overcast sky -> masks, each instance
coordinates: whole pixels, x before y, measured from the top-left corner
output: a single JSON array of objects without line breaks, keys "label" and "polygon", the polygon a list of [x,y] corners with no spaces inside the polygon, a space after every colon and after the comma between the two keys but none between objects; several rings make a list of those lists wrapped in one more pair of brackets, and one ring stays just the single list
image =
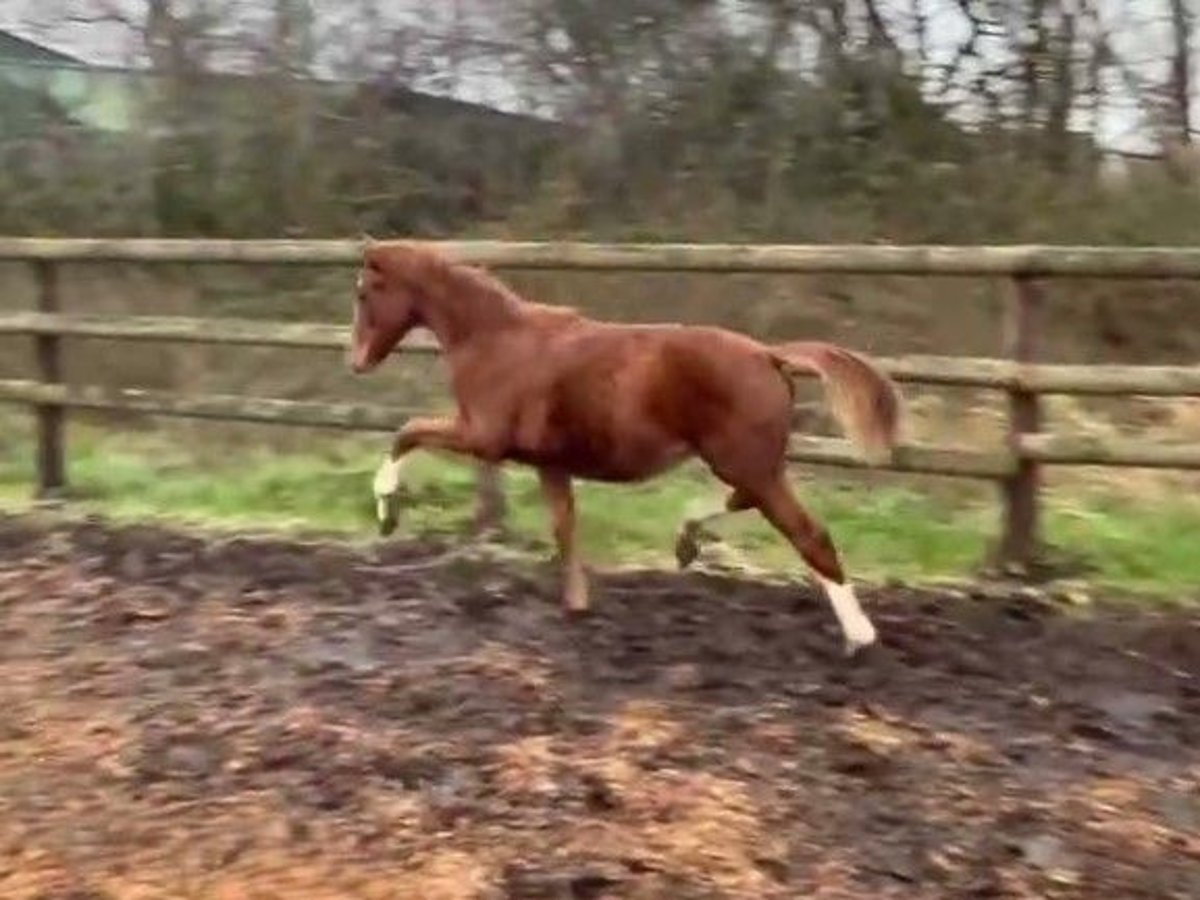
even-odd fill
[{"label": "overcast sky", "polygon": [[[115,5],[135,14],[144,9],[145,0],[0,0],[0,28],[10,29],[96,64],[130,64],[136,45],[121,27],[72,21],[73,17],[91,16]],[[1169,0],[1100,0],[1100,7],[1117,50],[1139,77],[1154,81],[1164,80],[1170,43],[1167,21]],[[456,35],[467,41],[492,41],[498,37],[495,19],[496,0],[378,0],[389,25],[407,25],[427,32]],[[454,78],[444,77],[422,84],[424,88],[510,109],[522,105],[515,67],[494,56],[467,54],[463,59]],[[1115,82],[1109,86],[1109,100],[1100,122],[1100,139],[1109,146],[1124,149],[1146,149],[1146,143],[1140,139],[1135,101]],[[931,50],[935,60],[947,60],[966,34],[967,25],[954,0],[932,0],[927,4]],[[362,25],[346,16],[355,7],[339,0],[313,0],[318,32],[327,35]],[[268,13],[272,3],[255,0],[221,0],[247,22]],[[909,15],[912,0],[880,0],[883,13],[900,21]],[[742,0],[725,0],[727,11],[736,20]],[[346,42],[350,46],[362,46],[358,39]]]}]

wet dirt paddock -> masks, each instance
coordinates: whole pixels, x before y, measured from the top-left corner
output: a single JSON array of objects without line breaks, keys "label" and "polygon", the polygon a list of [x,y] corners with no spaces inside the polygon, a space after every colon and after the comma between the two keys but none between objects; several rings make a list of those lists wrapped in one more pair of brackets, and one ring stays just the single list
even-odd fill
[{"label": "wet dirt paddock", "polygon": [[1200,898],[1200,610],[1096,604],[1083,609],[1027,597],[888,589],[865,594],[885,644],[855,664],[842,661],[831,614],[812,590],[665,572],[601,578],[593,617],[571,624],[558,613],[552,568],[479,561],[436,562],[441,548],[397,543],[380,559],[337,547],[250,540],[204,540],[163,531],[0,520],[0,898],[70,900],[157,898],[529,898],[1113,898]]}]

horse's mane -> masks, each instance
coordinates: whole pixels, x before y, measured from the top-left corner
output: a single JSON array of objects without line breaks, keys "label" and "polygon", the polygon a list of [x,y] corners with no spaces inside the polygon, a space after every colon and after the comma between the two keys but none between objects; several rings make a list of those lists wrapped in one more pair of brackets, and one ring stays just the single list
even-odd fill
[{"label": "horse's mane", "polygon": [[499,306],[515,310],[548,326],[569,324],[580,320],[583,316],[573,307],[540,303],[524,297],[486,269],[453,260],[437,249],[417,243],[398,241],[375,245],[389,258],[398,265],[407,267],[413,277],[439,280],[447,287],[454,287],[492,300]]},{"label": "horse's mane", "polygon": [[568,324],[579,320],[582,316],[573,306],[553,305],[531,300],[523,296],[484,268],[446,261],[446,269],[451,279],[456,279],[470,284],[472,288],[482,293],[502,298],[502,302],[512,303],[525,313],[532,314],[541,321],[547,324]]}]

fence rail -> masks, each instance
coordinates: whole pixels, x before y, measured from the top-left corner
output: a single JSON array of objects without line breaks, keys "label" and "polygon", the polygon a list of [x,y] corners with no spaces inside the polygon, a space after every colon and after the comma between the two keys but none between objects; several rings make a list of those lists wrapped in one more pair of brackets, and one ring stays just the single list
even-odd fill
[{"label": "fence rail", "polygon": [[[999,358],[970,358],[932,355],[908,355],[900,357],[875,357],[875,361],[900,383],[1010,390],[1018,389],[1042,395],[1200,397],[1200,367],[1131,365],[1076,365],[1021,363]],[[30,313],[0,314],[0,334],[257,346],[281,348],[343,350],[347,345],[349,330],[346,326],[252,319]],[[396,353],[437,354],[437,344],[423,336],[409,336]]]},{"label": "fence rail", "polygon": [[[556,242],[475,241],[430,242],[466,262],[500,268],[575,270],[669,271],[874,275],[1140,279],[1200,279],[1200,247],[1088,247],[1029,245],[994,246],[774,245],[655,243],[651,244]],[[301,240],[72,239],[0,238],[0,260],[59,263],[120,262],[147,264],[209,264],[311,266],[354,265],[361,259],[362,241]]]},{"label": "fence rail", "polygon": [[[1045,280],[1061,278],[1200,279],[1200,248],[788,246],[439,242],[440,246],[464,261],[504,268],[666,271],[833,273],[871,275],[1007,277],[1013,282],[1002,359],[911,355],[877,360],[901,383],[1000,390],[1009,396],[1010,422],[1007,444],[996,450],[908,443],[898,448],[887,467],[895,471],[987,479],[1001,484],[1005,525],[997,549],[1001,562],[1031,563],[1039,549],[1038,491],[1042,467],[1052,464],[1200,469],[1200,447],[1041,433],[1042,395],[1200,397],[1200,366],[1049,365],[1037,362]],[[414,411],[376,405],[180,393],[63,383],[60,356],[62,338],[181,342],[343,351],[349,330],[341,325],[220,318],[63,314],[57,275],[59,264],[88,263],[286,265],[352,266],[360,259],[362,243],[355,241],[214,241],[0,238],[0,260],[32,263],[40,285],[37,310],[0,315],[0,334],[31,336],[37,345],[37,380],[0,380],[0,401],[31,405],[38,413],[38,491],[51,495],[66,486],[63,416],[68,409],[111,410],[193,418],[384,432],[395,430]],[[864,464],[845,440],[794,435],[788,457],[794,462],[855,468]],[[492,517],[500,513],[493,470],[481,469],[480,508]],[[408,339],[398,352],[436,353],[437,346],[426,340]]]}]

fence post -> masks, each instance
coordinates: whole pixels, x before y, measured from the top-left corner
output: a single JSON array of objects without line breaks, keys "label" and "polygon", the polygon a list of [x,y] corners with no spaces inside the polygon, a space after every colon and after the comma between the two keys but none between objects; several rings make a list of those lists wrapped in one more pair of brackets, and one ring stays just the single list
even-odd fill
[{"label": "fence post", "polygon": [[[1018,567],[1027,570],[1036,560],[1040,544],[1039,499],[1040,467],[1037,462],[1018,458],[1014,472],[1003,481],[1004,513],[1003,534],[998,548],[997,561],[1002,567]],[[1028,276],[1017,276],[1013,281],[1013,289],[1008,303],[1004,333],[1005,355],[1016,362],[1027,363],[1037,362],[1043,296],[1041,285]],[[1041,427],[1041,412],[1038,394],[1012,387],[1009,391],[1009,446],[1016,454],[1020,435],[1039,431]]]},{"label": "fence post", "polygon": [[506,516],[506,506],[503,488],[501,466],[481,461],[477,466],[477,482],[476,511],[472,530],[478,534],[502,528]]},{"label": "fence post", "polygon": [[[60,497],[66,485],[64,453],[64,408],[55,404],[40,404],[36,409],[38,426],[37,449],[37,496],[45,500]],[[55,334],[39,334],[36,338],[36,358],[39,378],[46,383],[61,383],[62,373],[59,336]],[[60,310],[59,295],[58,270],[53,262],[45,260],[35,262],[35,271],[38,284],[38,311],[44,313],[56,313]]]}]

